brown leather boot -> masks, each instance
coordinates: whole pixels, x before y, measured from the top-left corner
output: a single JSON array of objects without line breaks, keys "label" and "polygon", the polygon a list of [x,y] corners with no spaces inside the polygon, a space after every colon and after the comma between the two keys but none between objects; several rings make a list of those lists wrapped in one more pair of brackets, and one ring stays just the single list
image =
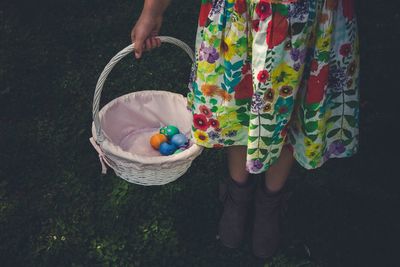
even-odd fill
[{"label": "brown leather boot", "polygon": [[255,214],[252,238],[253,254],[260,258],[267,258],[273,255],[276,251],[279,245],[280,239],[280,221],[285,208],[287,208],[286,204],[290,194],[281,190],[277,192],[270,192],[265,185],[264,179],[261,179],[257,186],[255,196]]},{"label": "brown leather boot", "polygon": [[229,248],[238,248],[244,236],[244,231],[249,205],[252,201],[254,196],[255,180],[253,177],[249,177],[246,185],[240,186],[231,178],[229,177],[224,180],[226,181],[221,181],[219,185],[219,197],[224,206],[222,215],[219,224],[219,239],[223,245]]}]

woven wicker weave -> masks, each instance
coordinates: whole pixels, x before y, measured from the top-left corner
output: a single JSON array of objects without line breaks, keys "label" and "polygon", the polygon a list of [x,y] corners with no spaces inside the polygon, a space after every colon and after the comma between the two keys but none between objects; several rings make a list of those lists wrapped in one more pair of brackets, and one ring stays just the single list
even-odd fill
[{"label": "woven wicker weave", "polygon": [[[110,60],[99,77],[96,87],[93,100],[93,114],[92,133],[93,137],[89,139],[97,151],[102,165],[102,172],[105,173],[108,166],[115,170],[116,175],[132,183],[149,186],[152,185],[163,185],[175,180],[184,174],[191,165],[192,161],[202,152],[202,148],[194,143],[186,150],[176,155],[155,157],[144,157],[137,154],[125,151],[106,137],[106,135],[102,129],[101,119],[105,112],[112,112],[107,109],[110,103],[116,100],[115,99],[105,106],[99,111],[100,98],[105,81],[107,77],[115,65],[126,55],[131,55],[134,50],[134,44],[132,44],[122,50]],[[161,95],[166,102],[170,97],[178,98],[182,98],[181,104],[186,105],[186,99],[181,95],[164,91],[139,91],[119,97],[120,98],[132,98],[139,94],[146,96],[153,94]],[[161,43],[170,43],[182,48],[194,61],[194,54],[188,45],[177,39],[170,37],[160,36]]]}]

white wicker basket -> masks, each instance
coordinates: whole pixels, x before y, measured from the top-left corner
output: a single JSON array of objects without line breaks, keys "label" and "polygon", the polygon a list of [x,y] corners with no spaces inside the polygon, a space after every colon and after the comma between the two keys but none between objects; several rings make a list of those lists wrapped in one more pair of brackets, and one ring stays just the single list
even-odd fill
[{"label": "white wicker basket", "polygon": [[[121,96],[108,103],[99,111],[99,106],[101,94],[105,80],[112,69],[124,56],[131,55],[134,50],[134,43],[122,50],[110,60],[99,77],[94,94],[93,109],[92,137],[90,141],[99,154],[100,161],[102,165],[102,173],[106,173],[107,165],[115,171],[116,175],[129,182],[141,185],[163,185],[175,180],[184,174],[191,165],[192,161],[202,152],[202,147],[192,143],[189,148],[178,154],[167,156],[156,155],[152,156],[143,155],[135,151],[135,147],[128,149],[122,145],[122,140],[128,136],[135,139],[135,133],[140,132],[140,128],[149,128],[155,131],[160,127],[168,124],[177,125],[181,131],[189,135],[191,126],[192,114],[187,108],[186,98],[179,94],[163,91],[140,91]],[[170,43],[182,48],[194,61],[194,54],[188,45],[174,37],[160,37],[161,43]],[[170,109],[171,113],[167,111],[160,114],[145,109],[158,104],[162,103],[164,109]],[[135,115],[147,114],[151,121],[149,126],[143,124],[143,118],[135,125]],[[122,120],[119,112],[124,112],[123,122],[114,127],[107,125],[113,120]],[[142,137],[143,146],[149,146],[149,142],[143,142],[146,138]],[[170,116],[171,114],[179,115],[178,119]],[[126,113],[134,115],[126,117]]]}]

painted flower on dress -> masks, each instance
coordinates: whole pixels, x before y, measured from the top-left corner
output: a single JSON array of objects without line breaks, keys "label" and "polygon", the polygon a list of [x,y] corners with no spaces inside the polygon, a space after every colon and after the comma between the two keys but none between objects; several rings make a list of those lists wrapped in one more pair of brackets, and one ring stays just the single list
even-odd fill
[{"label": "painted flower on dress", "polygon": [[212,113],[210,109],[205,105],[201,105],[200,107],[199,105],[199,111],[203,114],[208,118],[210,118],[212,115]]},{"label": "painted flower on dress", "polygon": [[342,68],[336,64],[331,64],[329,71],[328,88],[329,88],[336,92],[340,92],[343,91],[347,78],[345,73],[345,69],[343,68]]},{"label": "painted flower on dress", "polygon": [[341,140],[337,140],[330,144],[330,145],[328,149],[329,154],[339,155],[345,152],[345,147],[342,141]]},{"label": "painted flower on dress", "polygon": [[243,14],[247,9],[246,0],[237,0],[235,1],[234,10],[239,14]]},{"label": "painted flower on dress", "polygon": [[200,61],[205,60],[209,63],[212,64],[216,62],[216,61],[219,57],[219,55],[216,49],[215,48],[210,46],[210,47],[205,46],[204,42],[202,42],[199,51],[199,59]]},{"label": "painted flower on dress", "polygon": [[318,75],[310,75],[308,82],[307,88],[306,99],[306,103],[309,104],[318,103],[323,99],[325,87],[328,81],[329,67],[329,65],[324,65],[321,69]]},{"label": "painted flower on dress", "polygon": [[194,137],[196,141],[196,143],[200,144],[200,145],[204,144],[208,144],[207,143],[209,139],[209,138],[208,134],[205,132],[200,130],[196,130],[194,133]]},{"label": "painted flower on dress", "polygon": [[246,167],[248,171],[255,173],[260,171],[263,167],[263,163],[258,159],[253,159],[251,160],[246,162]]},{"label": "painted flower on dress", "polygon": [[272,86],[275,90],[283,86],[287,86],[288,85],[293,86],[297,83],[298,77],[298,72],[291,67],[287,64],[286,63],[282,63],[276,67],[272,72],[271,74]]},{"label": "painted flower on dress", "polygon": [[293,87],[288,85],[284,86],[282,86],[279,90],[279,95],[283,97],[287,97],[291,95],[292,95],[293,91]]},{"label": "painted flower on dress", "polygon": [[262,83],[265,83],[269,77],[269,74],[267,70],[262,70],[258,73],[257,77],[258,81]]},{"label": "painted flower on dress", "polygon": [[201,130],[205,131],[206,130],[209,128],[209,123],[206,116],[203,114],[194,114],[193,117],[194,127]]},{"label": "painted flower on dress", "polygon": [[202,3],[199,16],[198,24],[200,27],[204,27],[206,23],[208,18],[208,13],[209,15],[212,5],[212,3],[208,1],[204,3]]},{"label": "painted flower on dress", "polygon": [[256,113],[257,113],[263,109],[263,105],[264,105],[262,98],[259,94],[253,94],[251,105],[251,112]]},{"label": "painted flower on dress", "polygon": [[344,17],[348,19],[348,20],[352,20],[354,16],[354,0],[342,0],[343,13]]},{"label": "painted flower on dress", "polygon": [[234,88],[235,93],[234,98],[237,99],[248,99],[252,97],[253,93],[253,86],[252,75],[250,74],[246,74],[240,82]]},{"label": "painted flower on dress", "polygon": [[261,21],[265,20],[266,19],[270,16],[271,16],[272,12],[271,4],[266,0],[260,0],[256,7],[256,13],[259,17]]},{"label": "painted flower on dress", "polygon": [[339,51],[342,56],[345,57],[350,56],[348,55],[352,52],[352,48],[350,43],[345,43],[347,44],[343,44],[340,49],[340,51]]},{"label": "painted flower on dress", "polygon": [[259,28],[260,20],[258,19],[254,20],[252,20],[252,26],[253,30],[257,32],[259,31]]},{"label": "painted flower on dress", "polygon": [[288,34],[289,25],[287,17],[284,16],[278,12],[274,12],[273,19],[268,23],[267,30],[266,41],[270,49],[280,44],[285,40],[288,35]]},{"label": "painted flower on dress", "polygon": [[267,89],[267,90],[264,95],[264,101],[269,102],[273,102],[274,100],[275,93],[273,89],[271,88]]},{"label": "painted flower on dress", "polygon": [[218,129],[220,125],[219,121],[215,119],[211,119],[213,118],[209,119],[209,122],[210,126],[216,129]]}]

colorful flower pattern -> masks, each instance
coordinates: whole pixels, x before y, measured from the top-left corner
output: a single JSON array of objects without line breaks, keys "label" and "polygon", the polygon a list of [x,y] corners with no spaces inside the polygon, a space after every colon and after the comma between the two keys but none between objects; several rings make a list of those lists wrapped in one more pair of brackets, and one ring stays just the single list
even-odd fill
[{"label": "colorful flower pattern", "polygon": [[203,146],[216,148],[235,145],[247,145],[247,170],[252,173],[259,173],[267,170],[279,156],[283,146],[288,145],[298,162],[307,169],[317,168],[330,158],[351,156],[358,150],[359,76],[359,52],[356,19],[354,13],[354,0],[348,0],[202,0],[196,43],[196,61],[192,68],[188,106],[193,112],[193,122],[192,131],[196,143]]}]

